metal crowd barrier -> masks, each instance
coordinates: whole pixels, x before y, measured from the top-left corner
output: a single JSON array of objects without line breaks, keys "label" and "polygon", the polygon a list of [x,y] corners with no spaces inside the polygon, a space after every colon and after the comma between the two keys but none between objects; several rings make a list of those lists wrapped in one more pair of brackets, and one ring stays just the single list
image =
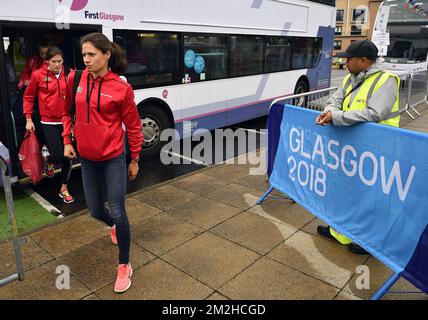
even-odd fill
[{"label": "metal crowd barrier", "polygon": [[16,264],[17,269],[17,273],[3,279],[0,279],[0,287],[5,285],[16,280],[23,281],[24,279],[24,269],[21,251],[21,244],[25,243],[25,239],[18,239],[18,233],[14,211],[13,198],[10,177],[9,177],[7,165],[2,157],[0,157],[0,166],[6,202],[7,205],[8,217],[11,230],[11,234],[10,236],[13,246],[14,253]]},{"label": "metal crowd barrier", "polygon": [[322,111],[326,103],[329,98],[337,89],[337,87],[332,87],[328,88],[304,93],[300,94],[292,95],[276,99],[271,104],[271,106],[275,104],[280,102],[285,104],[289,104],[298,106],[314,110]]},{"label": "metal crowd barrier", "polygon": [[406,112],[412,119],[415,119],[415,115],[410,112],[412,111],[418,116],[422,115],[415,108],[423,103],[428,104],[427,96],[428,88],[428,70],[420,71],[402,75],[400,76],[401,80],[400,93],[400,113]]},{"label": "metal crowd barrier", "polygon": [[[428,70],[425,70],[412,73],[400,75],[401,82],[400,87],[400,100],[399,104],[400,108],[399,110],[400,114],[406,112],[412,119],[416,119],[415,114],[420,117],[421,115],[416,108],[417,107],[424,103],[428,104]],[[281,103],[294,105],[314,110],[322,111],[327,101],[337,88],[338,87],[330,87],[330,88],[308,92],[300,94],[292,95],[276,99],[272,102],[271,106],[277,103],[281,102]]]}]

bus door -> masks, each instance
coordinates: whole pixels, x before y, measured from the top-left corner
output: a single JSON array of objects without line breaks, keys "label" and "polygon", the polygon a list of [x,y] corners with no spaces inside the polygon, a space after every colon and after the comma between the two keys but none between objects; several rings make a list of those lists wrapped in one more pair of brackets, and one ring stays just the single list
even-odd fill
[{"label": "bus door", "polygon": [[330,86],[331,76],[331,71],[332,57],[334,37],[334,28],[326,27],[320,27],[317,37],[314,42],[314,50],[313,59],[318,59],[318,61],[313,61],[313,65],[314,65],[317,73],[316,80],[317,81],[314,88],[311,88],[312,90],[328,88]]},{"label": "bus door", "polygon": [[71,68],[84,69],[84,63],[81,55],[80,38],[84,35],[93,32],[102,32],[102,27],[98,25],[71,25],[70,29],[58,30],[53,23],[43,23],[21,22],[0,21],[1,41],[4,48],[0,49],[5,72],[2,71],[0,75],[2,83],[1,92],[2,98],[0,106],[2,115],[1,140],[9,149],[12,162],[14,169],[14,174],[20,178],[24,177],[19,165],[19,161],[17,156],[25,131],[25,117],[23,113],[22,98],[24,90],[19,90],[18,85],[21,74],[29,57],[37,53],[38,45],[41,40],[45,40],[51,45],[55,45],[62,49],[64,56],[64,65]]},{"label": "bus door", "polygon": [[[9,91],[8,62],[5,49],[5,45],[8,45],[8,39],[3,37],[3,31],[0,24],[0,140],[1,144],[8,149],[10,159],[17,159],[17,147],[14,136],[13,122],[11,112],[11,105]],[[11,177],[16,175],[17,169],[17,161],[12,161],[9,166],[12,171]],[[0,181],[0,185],[2,185],[2,181]]]}]

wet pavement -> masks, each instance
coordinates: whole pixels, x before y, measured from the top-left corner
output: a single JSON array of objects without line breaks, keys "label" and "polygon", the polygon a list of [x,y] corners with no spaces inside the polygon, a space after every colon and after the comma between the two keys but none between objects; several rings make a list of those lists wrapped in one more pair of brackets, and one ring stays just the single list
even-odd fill
[{"label": "wet pavement", "polygon": [[[194,299],[269,300],[354,300],[369,299],[393,272],[371,255],[353,255],[347,247],[317,234],[316,226],[324,223],[300,206],[275,191],[260,205],[256,205],[256,201],[268,187],[265,174],[250,174],[257,165],[251,165],[247,154],[234,159],[233,163],[203,167],[187,173],[180,172],[178,177],[153,185],[142,188],[127,195],[126,206],[131,228],[131,261],[134,271],[132,287],[122,295],[114,294],[113,289],[116,272],[118,249],[111,243],[106,226],[94,219],[84,210],[25,235],[27,243],[22,247],[26,279],[22,282],[16,281],[0,288],[0,299],[81,299],[90,300],[107,299],[182,300]],[[382,299],[391,300],[417,299],[428,300],[428,296],[401,278]],[[0,279],[16,271],[11,243],[2,241],[0,245]],[[428,129],[428,108],[421,109],[423,116],[416,122],[402,116],[406,128],[423,131]],[[59,290],[56,286],[58,267],[70,269],[70,290]],[[364,288],[358,287],[361,265],[370,269],[370,286]],[[264,157],[262,148],[260,156]]]},{"label": "wet pavement", "polygon": [[[127,182],[127,193],[131,193],[178,177],[201,169],[207,166],[200,164],[199,158],[195,157],[196,163],[179,164],[163,164],[159,157],[155,157],[147,158],[143,156],[140,162],[140,171],[135,181],[131,182]],[[53,178],[45,178],[35,186],[27,185],[60,211],[62,215],[66,216],[87,208],[84,196],[80,167],[76,167],[72,172],[69,184],[69,189],[76,201],[71,204],[66,204],[59,198],[58,193],[61,183],[60,174],[56,174]],[[254,130],[258,130],[266,128],[266,122],[267,116],[255,119],[222,129],[227,129],[238,130],[238,128]],[[222,145],[222,150],[217,149],[213,138],[212,144],[213,156],[210,163],[214,165],[216,156],[221,151],[221,161],[233,158],[246,152],[255,150],[239,150],[238,145],[234,145],[234,149],[231,156],[227,157],[226,145]],[[186,140],[180,140],[180,145],[181,155],[183,155],[183,144],[189,144],[192,151],[198,142]],[[254,134],[257,138],[257,146],[260,146],[260,138],[265,139],[263,135],[252,132],[242,131],[246,134]],[[175,157],[177,161],[183,163],[183,159],[179,157]],[[60,213],[54,213],[56,216]]]},{"label": "wet pavement", "polygon": [[[301,300],[355,300],[368,299],[393,272],[372,256],[352,254],[346,247],[316,234],[316,226],[323,223],[303,208],[275,192],[259,206],[256,201],[268,187],[265,175],[250,175],[251,164],[239,164],[236,158],[235,163],[210,166],[127,195],[126,206],[131,228],[131,263],[134,270],[131,289],[120,295],[113,293],[118,251],[117,246],[112,245],[106,226],[94,219],[84,210],[26,235],[27,242],[23,247],[25,278],[23,282],[16,281],[0,288],[0,299],[83,299],[87,300],[110,299],[179,300],[183,299],[282,300],[294,299]],[[15,272],[13,252],[10,242],[0,242],[0,279]],[[61,291],[57,288],[57,267],[70,269],[70,289]],[[358,277],[357,266],[367,265],[370,269],[370,288],[357,289]],[[427,295],[419,293],[396,294],[386,294],[385,299],[428,299]],[[393,292],[415,292],[420,291],[401,278],[392,288]]]}]

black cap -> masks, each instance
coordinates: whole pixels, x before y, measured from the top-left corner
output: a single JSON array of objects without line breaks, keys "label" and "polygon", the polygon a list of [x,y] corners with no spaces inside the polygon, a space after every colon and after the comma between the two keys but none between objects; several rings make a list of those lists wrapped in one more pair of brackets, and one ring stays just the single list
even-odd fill
[{"label": "black cap", "polygon": [[375,60],[378,56],[378,50],[376,46],[372,41],[368,40],[359,40],[352,42],[348,47],[345,52],[339,52],[336,57],[344,58],[361,57],[365,57],[371,60]]}]

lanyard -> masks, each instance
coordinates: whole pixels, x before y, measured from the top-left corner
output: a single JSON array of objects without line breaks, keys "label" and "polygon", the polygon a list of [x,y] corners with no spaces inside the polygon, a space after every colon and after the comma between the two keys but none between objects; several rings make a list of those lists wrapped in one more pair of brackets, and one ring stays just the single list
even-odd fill
[{"label": "lanyard", "polygon": [[351,94],[359,88],[363,84],[364,80],[363,80],[359,82],[356,86],[351,89],[351,91],[346,94],[343,99],[344,100]]}]

